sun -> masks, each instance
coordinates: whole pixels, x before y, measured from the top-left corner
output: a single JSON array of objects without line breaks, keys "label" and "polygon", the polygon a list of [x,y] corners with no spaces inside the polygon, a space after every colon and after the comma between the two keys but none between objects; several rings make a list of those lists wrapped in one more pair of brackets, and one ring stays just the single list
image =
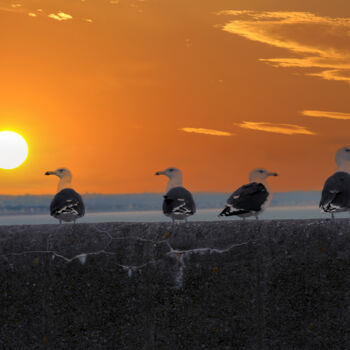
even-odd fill
[{"label": "sun", "polygon": [[15,132],[9,131],[0,131],[0,168],[5,169],[12,169],[16,168],[22,164],[26,159],[28,155],[28,146],[25,140],[22,136]]}]

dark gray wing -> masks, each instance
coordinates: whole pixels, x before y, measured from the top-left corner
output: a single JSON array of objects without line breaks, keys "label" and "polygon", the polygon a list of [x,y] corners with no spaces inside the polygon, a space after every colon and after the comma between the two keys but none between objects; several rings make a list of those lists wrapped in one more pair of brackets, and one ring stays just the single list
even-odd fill
[{"label": "dark gray wing", "polygon": [[350,174],[343,172],[337,172],[331,176],[326,181],[323,189],[319,206],[324,212],[332,212],[346,210],[350,210]]},{"label": "dark gray wing", "polygon": [[175,187],[168,191],[164,197],[163,206],[163,210],[164,214],[174,214],[193,215],[196,211],[196,206],[191,193],[183,187]]},{"label": "dark gray wing", "polygon": [[57,217],[63,214],[70,214],[75,216],[78,218],[84,216],[85,212],[85,207],[81,196],[77,192],[70,188],[66,188],[57,193],[53,199],[50,206],[50,210],[51,216]]},{"label": "dark gray wing", "polygon": [[228,198],[227,203],[225,209],[218,216],[224,216],[237,215],[244,214],[252,212],[259,212],[262,208],[267,199],[269,194],[266,188],[263,184],[254,182],[249,184],[244,185],[239,188]]}]

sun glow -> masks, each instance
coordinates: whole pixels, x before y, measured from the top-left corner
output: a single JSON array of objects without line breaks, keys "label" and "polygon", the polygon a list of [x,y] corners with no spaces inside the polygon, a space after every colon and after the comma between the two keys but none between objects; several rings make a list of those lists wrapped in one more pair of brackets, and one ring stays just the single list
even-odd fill
[{"label": "sun glow", "polygon": [[26,159],[28,155],[28,148],[27,144],[25,140],[22,136],[17,133],[10,131],[0,131],[0,168],[5,169],[12,169],[16,168],[22,164]]}]

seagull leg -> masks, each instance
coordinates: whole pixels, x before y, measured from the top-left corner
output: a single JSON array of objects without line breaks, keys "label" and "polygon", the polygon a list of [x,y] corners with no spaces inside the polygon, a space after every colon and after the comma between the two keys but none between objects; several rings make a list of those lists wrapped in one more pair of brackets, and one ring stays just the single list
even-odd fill
[{"label": "seagull leg", "polygon": [[256,220],[259,220],[258,215],[255,215]]},{"label": "seagull leg", "polygon": [[172,216],[172,221],[171,232],[171,236],[174,237],[175,237],[176,233],[176,222],[174,216]]},{"label": "seagull leg", "polygon": [[333,211],[331,214],[331,219],[334,220],[335,220],[335,217]]},{"label": "seagull leg", "polygon": [[62,224],[62,220],[60,218],[59,220],[59,224]]}]

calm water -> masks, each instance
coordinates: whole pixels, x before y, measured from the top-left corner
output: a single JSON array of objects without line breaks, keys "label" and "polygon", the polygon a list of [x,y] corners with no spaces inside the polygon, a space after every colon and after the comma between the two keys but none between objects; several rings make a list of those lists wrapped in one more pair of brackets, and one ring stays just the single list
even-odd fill
[{"label": "calm water", "polygon": [[[91,213],[87,213],[85,217],[78,221],[82,223],[105,222],[114,222],[118,221],[125,222],[150,222],[171,221],[163,215],[161,211],[133,211],[131,212],[113,212]],[[271,207],[259,217],[262,219],[301,219],[324,218],[330,218],[330,215],[321,213],[317,207],[307,206],[309,207]],[[13,225],[36,224],[48,224],[57,223],[57,221],[48,215],[19,215],[17,216],[0,216],[0,225]],[[228,220],[242,220],[237,218],[218,218],[217,216],[221,209],[202,209],[197,212],[195,216],[189,219],[189,221],[205,221]],[[337,217],[350,218],[350,213],[342,213],[335,216]]]}]

